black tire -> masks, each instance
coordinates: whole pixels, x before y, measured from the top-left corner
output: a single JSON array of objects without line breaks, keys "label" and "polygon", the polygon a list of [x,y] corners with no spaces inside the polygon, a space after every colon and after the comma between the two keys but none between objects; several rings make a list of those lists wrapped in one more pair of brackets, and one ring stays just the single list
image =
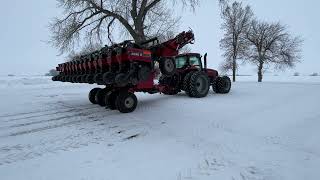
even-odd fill
[{"label": "black tire", "polygon": [[93,89],[89,92],[89,93],[88,97],[90,102],[93,104],[97,104],[96,99],[95,101],[95,97],[98,91],[102,89],[100,88],[95,88]]},{"label": "black tire", "polygon": [[78,83],[77,80],[77,75],[74,75],[72,78],[73,83]]},{"label": "black tire", "polygon": [[69,74],[66,78],[67,83],[68,82],[73,82],[71,80],[72,76],[70,75]]},{"label": "black tire", "polygon": [[116,106],[118,110],[122,113],[130,113],[134,111],[136,109],[138,101],[137,98],[134,93],[123,91],[122,93],[121,91],[117,97],[116,102]]},{"label": "black tire", "polygon": [[117,109],[116,105],[116,101],[117,97],[119,94],[119,92],[117,91],[110,91],[106,94],[105,98],[106,108],[110,108],[108,109],[113,110]]},{"label": "black tire", "polygon": [[74,77],[72,74],[70,77],[70,82],[73,83],[74,83],[74,79],[73,81]]},{"label": "black tire", "polygon": [[102,79],[102,74],[98,73],[100,74],[96,74],[93,79],[94,82],[100,85],[104,84],[103,80]]},{"label": "black tire", "polygon": [[162,92],[163,94],[168,95],[175,95],[179,93],[180,92],[179,83],[177,79],[173,79],[175,78],[179,78],[178,77],[172,76],[161,76],[159,79],[159,84],[162,85],[166,85],[166,87]]},{"label": "black tire", "polygon": [[66,82],[66,76],[64,74],[61,78],[61,82]]},{"label": "black tire", "polygon": [[206,97],[209,91],[210,87],[210,85],[208,75],[201,71],[197,71],[199,72],[196,72],[191,76],[190,81],[189,87],[191,96],[197,98],[199,98]]},{"label": "black tire", "polygon": [[108,91],[110,91],[109,89],[105,88],[104,89],[100,89],[96,94],[95,96],[95,100],[97,104],[103,107],[106,106],[105,100],[106,94],[107,96]]},{"label": "black tire", "polygon": [[65,75],[63,78],[63,82],[67,82],[67,77],[69,76]]},{"label": "black tire", "polygon": [[193,71],[191,72],[189,72],[184,78],[182,87],[183,89],[189,97],[193,97],[192,96],[190,92],[190,88],[189,84],[190,84],[191,77],[194,73]]},{"label": "black tire", "polygon": [[81,83],[89,83],[85,80],[87,80],[87,76],[89,75],[82,75],[81,78]]},{"label": "black tire", "polygon": [[228,76],[224,76],[222,77],[218,77],[215,81],[212,86],[213,91],[220,94],[226,94],[230,92],[231,88],[231,80]]},{"label": "black tire", "polygon": [[52,77],[52,81],[57,81],[57,76],[53,76],[55,77]]},{"label": "black tire", "polygon": [[81,80],[82,75],[78,75],[77,77],[76,75],[76,82],[78,83],[82,83]]},{"label": "black tire", "polygon": [[126,74],[122,73],[117,74],[115,77],[115,81],[114,79],[115,84],[119,87],[123,87],[127,85],[128,85],[129,81],[129,79],[128,79]]},{"label": "black tire", "polygon": [[86,82],[90,84],[94,84],[94,79],[93,81],[94,76],[91,74],[89,75],[87,75],[86,78]]},{"label": "black tire", "polygon": [[61,75],[59,75],[56,77],[56,81],[61,81]]},{"label": "black tire", "polygon": [[106,72],[108,73],[104,73],[102,77],[104,83],[108,84],[111,85],[109,84],[114,84],[115,78],[115,74],[111,72]]},{"label": "black tire", "polygon": [[175,60],[172,58],[161,58],[159,64],[161,73],[164,75],[170,76],[174,74],[176,71],[176,67]]}]

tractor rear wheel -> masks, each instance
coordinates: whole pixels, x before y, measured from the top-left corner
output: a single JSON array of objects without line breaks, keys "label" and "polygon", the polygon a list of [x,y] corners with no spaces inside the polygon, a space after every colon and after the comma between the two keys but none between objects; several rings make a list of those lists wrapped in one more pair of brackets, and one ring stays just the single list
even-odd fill
[{"label": "tractor rear wheel", "polygon": [[98,91],[102,89],[100,88],[95,88],[91,90],[88,96],[89,97],[89,101],[93,104],[97,104],[96,99],[95,101],[95,97]]},{"label": "tractor rear wheel", "polygon": [[132,112],[136,109],[138,101],[137,102],[137,98],[134,93],[123,91],[121,92],[120,92],[116,99],[116,106],[118,110],[122,113],[128,113]]},{"label": "tractor rear wheel", "polygon": [[105,99],[105,98],[107,94],[110,90],[111,89],[105,88],[103,89],[101,89],[96,93],[95,100],[97,103],[99,105],[103,107],[106,106]]},{"label": "tractor rear wheel", "polygon": [[170,76],[174,74],[176,70],[176,66],[175,62],[173,58],[164,58],[162,59],[161,59],[159,63],[160,67],[160,70],[163,75],[165,75]]},{"label": "tractor rear wheel", "polygon": [[193,97],[192,96],[190,92],[190,85],[189,87],[190,83],[191,77],[194,73],[193,71],[191,72],[189,72],[184,78],[182,87],[183,89],[189,97]]},{"label": "tractor rear wheel", "polygon": [[201,71],[197,71],[191,76],[190,81],[189,87],[190,91],[190,95],[193,97],[197,98],[201,98],[207,96],[207,95],[209,91],[210,85],[208,75]]},{"label": "tractor rear wheel", "polygon": [[220,94],[226,94],[230,92],[231,86],[231,81],[229,77],[228,76],[224,76],[222,77],[218,77],[212,86],[213,91]]},{"label": "tractor rear wheel", "polygon": [[117,109],[116,105],[116,101],[118,94],[119,96],[119,91],[110,91],[106,94],[105,98],[106,108],[108,108],[112,110],[113,110]]}]

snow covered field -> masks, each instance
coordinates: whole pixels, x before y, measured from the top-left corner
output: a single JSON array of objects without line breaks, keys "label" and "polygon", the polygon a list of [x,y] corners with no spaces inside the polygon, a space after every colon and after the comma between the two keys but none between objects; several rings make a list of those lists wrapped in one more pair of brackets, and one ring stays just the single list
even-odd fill
[{"label": "snow covered field", "polygon": [[86,95],[93,86],[52,82],[47,77],[0,77],[0,180],[132,180],[182,180],[186,179],[209,180],[320,180],[320,110],[319,106],[320,94],[320,77],[266,77],[265,82],[260,84],[256,83],[256,77],[239,77],[240,82],[233,84],[232,92],[227,95],[218,95],[211,92],[206,99],[191,99],[182,93],[177,96],[138,94],[139,102],[137,110],[130,114],[121,114],[116,111],[110,111],[89,103]]}]

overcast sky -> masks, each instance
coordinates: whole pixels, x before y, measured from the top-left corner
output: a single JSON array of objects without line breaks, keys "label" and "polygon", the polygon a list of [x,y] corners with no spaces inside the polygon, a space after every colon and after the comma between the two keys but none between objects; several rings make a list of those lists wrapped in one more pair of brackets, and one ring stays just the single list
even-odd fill
[{"label": "overcast sky", "polygon": [[[58,56],[58,51],[44,42],[49,39],[48,22],[54,17],[59,14],[59,9],[57,9],[55,0],[46,1],[32,0],[25,1],[17,0],[1,1],[0,22],[0,35],[0,75],[13,74],[21,75],[26,74],[44,74],[50,69],[54,68],[57,64],[64,61],[63,56]],[[320,58],[318,58],[320,37],[319,33],[320,31],[320,12],[319,14],[320,1],[316,0],[310,0],[306,1],[298,0],[244,0],[244,3],[249,3],[253,8],[257,17],[270,22],[279,21],[289,26],[289,30],[296,35],[301,35],[304,39],[302,63],[298,64],[296,69],[286,72],[291,73],[296,71],[305,74],[310,74],[314,72],[320,73]],[[223,33],[220,29],[221,22],[217,0],[202,0],[201,6],[197,9],[195,14],[185,11],[182,14],[181,30],[193,29],[196,37],[196,42],[192,47],[193,51],[203,53],[208,52],[209,67],[217,68],[222,60],[221,55],[222,53],[219,48],[219,41]],[[247,65],[238,71],[242,74],[255,74],[255,67]]]}]

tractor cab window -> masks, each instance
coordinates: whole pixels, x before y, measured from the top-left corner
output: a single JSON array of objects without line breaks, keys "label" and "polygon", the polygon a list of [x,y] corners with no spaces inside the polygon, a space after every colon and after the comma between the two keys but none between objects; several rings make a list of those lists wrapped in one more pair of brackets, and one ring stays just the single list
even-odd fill
[{"label": "tractor cab window", "polygon": [[187,65],[187,58],[185,57],[178,57],[175,59],[176,63],[176,68],[182,68]]},{"label": "tractor cab window", "polygon": [[191,66],[195,66],[201,68],[201,63],[199,57],[194,56],[189,58],[189,62]]}]

